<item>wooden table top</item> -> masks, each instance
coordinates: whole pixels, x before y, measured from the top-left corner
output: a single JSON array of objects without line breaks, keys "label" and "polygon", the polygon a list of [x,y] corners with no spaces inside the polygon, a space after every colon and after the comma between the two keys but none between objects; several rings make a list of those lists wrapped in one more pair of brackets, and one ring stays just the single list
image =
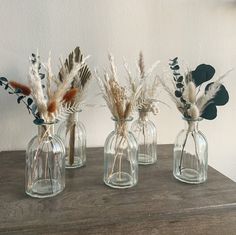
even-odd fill
[{"label": "wooden table top", "polygon": [[32,199],[24,193],[24,151],[0,152],[0,234],[34,235],[41,234],[59,235],[114,234],[136,235],[147,234],[181,234],[192,235],[197,234],[236,235],[236,183],[209,167],[208,182],[200,185],[190,185],[179,182],[172,177],[172,145],[159,145],[158,150],[158,164],[139,167],[139,181],[137,186],[129,189],[113,189],[103,185],[103,148],[87,148],[87,166],[80,169],[66,170],[66,189],[60,194],[53,198],[43,199]]}]

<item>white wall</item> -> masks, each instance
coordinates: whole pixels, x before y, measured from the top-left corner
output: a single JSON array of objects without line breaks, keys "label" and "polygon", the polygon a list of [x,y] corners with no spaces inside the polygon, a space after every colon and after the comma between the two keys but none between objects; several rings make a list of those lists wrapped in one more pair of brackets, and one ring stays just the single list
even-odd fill
[{"label": "white wall", "polygon": [[[236,1],[216,0],[72,0],[68,1],[62,0],[0,0],[0,74],[14,80],[26,81],[28,66],[28,57],[30,53],[38,48],[45,60],[50,49],[56,62],[59,55],[66,56],[76,45],[80,45],[85,54],[93,55],[89,62],[92,68],[96,66],[103,68],[107,63],[107,51],[112,51],[120,65],[124,55],[131,64],[137,58],[139,50],[143,50],[147,65],[159,58],[165,65],[170,57],[178,56],[193,67],[202,62],[214,65],[218,75],[235,66],[236,62]],[[235,140],[236,126],[235,122],[236,114],[236,73],[235,71],[224,81],[231,94],[230,103],[225,107],[220,108],[218,118],[214,121],[203,121],[201,125],[202,130],[208,138],[209,144],[209,161],[212,166],[236,181],[236,167]],[[32,123],[32,119],[27,113],[23,106],[17,105],[14,97],[1,90],[0,99],[0,150],[25,149],[28,141],[36,133],[36,129]],[[113,129],[113,124],[110,118],[110,114],[106,108],[94,108],[85,110],[80,117],[87,129],[89,146],[102,146],[108,133]],[[154,119],[158,127],[159,135],[159,143],[173,143],[175,136],[184,124],[179,114],[174,107],[170,110],[161,106],[161,113]],[[99,91],[94,82],[89,93],[95,94]],[[95,103],[98,99],[92,99],[90,103]]]}]

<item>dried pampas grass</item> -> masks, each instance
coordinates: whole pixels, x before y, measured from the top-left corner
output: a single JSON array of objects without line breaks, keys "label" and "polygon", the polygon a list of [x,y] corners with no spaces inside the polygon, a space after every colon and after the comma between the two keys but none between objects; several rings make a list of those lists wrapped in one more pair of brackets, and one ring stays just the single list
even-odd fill
[{"label": "dried pampas grass", "polygon": [[133,89],[127,89],[123,86],[121,85],[119,79],[118,81],[117,70],[114,62],[114,58],[113,55],[109,54],[108,59],[109,59],[110,67],[110,71],[105,71],[104,77],[100,76],[97,71],[95,71],[96,77],[104,99],[105,99],[106,103],[114,118],[119,121],[123,121],[129,118],[133,113],[137,105],[137,100],[140,96],[143,83],[141,83],[137,86],[133,87]]}]

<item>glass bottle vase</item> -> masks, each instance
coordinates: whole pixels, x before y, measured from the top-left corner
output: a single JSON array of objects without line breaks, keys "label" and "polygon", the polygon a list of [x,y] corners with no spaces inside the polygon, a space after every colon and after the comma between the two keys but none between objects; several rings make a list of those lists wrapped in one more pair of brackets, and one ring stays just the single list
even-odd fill
[{"label": "glass bottle vase", "polygon": [[113,119],[115,122],[115,130],[110,133],[105,142],[104,149],[104,183],[109,186],[115,188],[127,188],[132,187],[137,184],[138,180],[138,158],[137,160],[138,146],[136,140],[133,134],[128,129],[127,122],[133,119],[128,120],[124,120],[120,121],[120,120]]},{"label": "glass bottle vase", "polygon": [[79,121],[78,116],[78,112],[75,113],[71,114],[70,114],[67,120],[61,123],[61,124],[58,129],[58,134],[61,138],[62,139],[65,146],[66,152],[66,168],[78,168],[84,166],[86,163],[86,133],[85,128],[82,122]]},{"label": "glass bottle vase", "polygon": [[148,118],[148,113],[150,112],[144,111],[139,111],[139,117],[132,125],[131,130],[134,134],[138,143],[138,163],[144,165],[152,164],[156,162],[157,160],[157,150],[156,146],[157,142],[157,133],[156,128],[153,122]]},{"label": "glass bottle vase", "polygon": [[185,119],[186,123],[186,127],[179,133],[176,139],[174,147],[174,154],[173,173],[174,177],[179,180],[186,183],[195,184],[203,183],[207,180],[208,160],[208,146],[206,138],[198,128],[198,124],[201,119],[195,120],[189,119]]},{"label": "glass bottle vase", "polygon": [[26,153],[25,183],[25,190],[28,195],[32,197],[41,198],[51,197],[56,195],[62,191],[65,187],[65,149],[63,144],[60,138],[56,135],[54,135],[54,124],[49,124],[38,125],[38,135],[32,138],[28,145]]}]

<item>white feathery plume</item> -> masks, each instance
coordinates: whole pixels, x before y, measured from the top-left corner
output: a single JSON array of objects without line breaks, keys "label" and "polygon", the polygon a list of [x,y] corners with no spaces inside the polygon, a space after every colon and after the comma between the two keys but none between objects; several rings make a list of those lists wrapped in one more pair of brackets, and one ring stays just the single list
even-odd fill
[{"label": "white feathery plume", "polygon": [[30,57],[29,75],[29,84],[32,92],[32,96],[36,105],[37,105],[38,111],[41,117],[42,118],[46,120],[47,118],[47,102],[44,96],[41,80],[41,78],[39,74],[39,67],[40,65],[38,53],[37,51],[36,60],[37,61],[33,62],[32,63],[31,59]]},{"label": "white feathery plume", "polygon": [[188,110],[188,114],[191,118],[195,120],[199,118],[200,115],[198,107],[194,104],[191,104],[191,106]]},{"label": "white feathery plume", "polygon": [[199,110],[200,114],[201,115],[204,110],[206,107],[206,106],[210,104],[212,99],[213,99],[219,90],[221,86],[221,83],[217,82],[215,82],[210,85],[208,90],[202,95],[198,98],[196,104]]},{"label": "white feathery plume", "polygon": [[185,99],[187,101],[193,104],[196,102],[196,97],[197,93],[196,90],[196,86],[193,81],[191,81],[187,83],[184,90],[183,96]]}]

